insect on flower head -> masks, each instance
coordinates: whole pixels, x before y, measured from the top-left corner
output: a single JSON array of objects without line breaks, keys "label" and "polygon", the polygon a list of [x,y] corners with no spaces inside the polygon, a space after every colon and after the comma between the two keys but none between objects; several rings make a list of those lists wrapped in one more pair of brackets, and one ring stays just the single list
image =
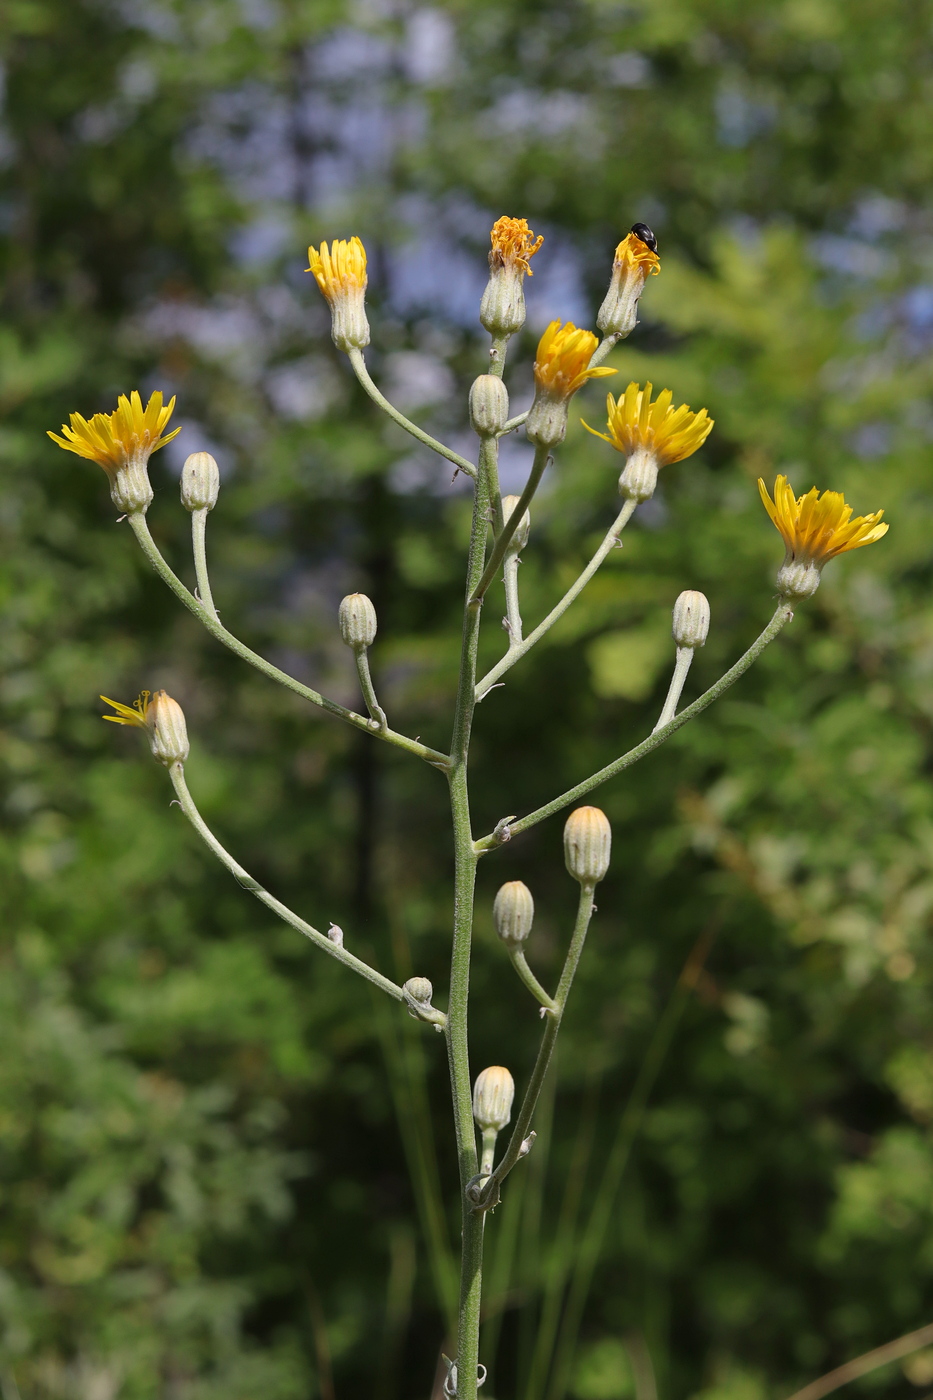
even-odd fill
[{"label": "insect on flower head", "polygon": [[660,273],[660,260],[657,253],[657,240],[646,224],[635,224],[630,232],[616,247],[610,285],[597,317],[597,327],[605,335],[613,335],[620,338],[628,336],[637,323],[637,307],[648,276]]}]

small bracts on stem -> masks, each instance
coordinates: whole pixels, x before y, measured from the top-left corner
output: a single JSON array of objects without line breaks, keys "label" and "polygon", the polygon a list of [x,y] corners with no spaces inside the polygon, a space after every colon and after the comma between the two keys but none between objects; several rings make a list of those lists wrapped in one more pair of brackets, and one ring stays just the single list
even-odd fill
[{"label": "small bracts on stem", "polygon": [[119,395],[117,409],[111,414],[96,413],[89,421],[76,413],[70,415],[70,425],[62,425],[62,437],[50,431],[47,435],[62,448],[99,464],[107,474],[113,503],[123,514],[133,515],[146,512],[153,499],[153,492],[148,476],[148,460],[153,453],[176,436],[180,427],[166,434],[165,429],[174,409],[175,397],[164,407],[162,392],[154,391],[144,409],[139,393],[134,390],[129,397]]},{"label": "small bracts on stem", "polygon": [[672,409],[672,391],[664,390],[652,404],[651,398],[653,387],[649,381],[643,390],[633,381],[616,401],[611,394],[607,396],[607,433],[599,433],[584,422],[583,426],[590,432],[608,442],[628,459],[619,481],[621,495],[640,503],[651,498],[656,487],[659,468],[667,464],[682,460],[691,455],[704,443],[714,425],[705,408],[695,413],[686,405]]},{"label": "small bracts on stem", "polygon": [[337,348],[345,352],[366,347],[370,341],[370,330],[365,309],[365,293],[368,281],[366,251],[360,239],[355,236],[348,240],[334,240],[329,247],[325,240],[318,251],[312,246],[308,248],[309,267],[305,270],[312,273],[330,308],[332,324],[332,338]]},{"label": "small bracts on stem", "polygon": [[657,243],[650,229],[645,224],[637,224],[616,248],[610,285],[597,317],[597,326],[604,336],[627,337],[637,324],[637,307],[648,276],[659,274],[660,260],[657,253]]},{"label": "small bracts on stem", "polygon": [[601,809],[591,806],[584,806],[575,810],[566,821],[563,836],[566,868],[572,877],[584,887],[592,887],[604,879],[609,867],[611,851],[611,829],[609,821]]},{"label": "small bracts on stem", "polygon": [[116,714],[101,717],[111,722],[146,729],[153,757],[168,767],[187,762],[190,750],[184,713],[180,705],[162,689],[150,697],[150,692],[144,690],[131,707],[103,696],[99,697],[116,710]]},{"label": "small bracts on stem", "polygon": [[411,1016],[434,1026],[438,1032],[443,1031],[447,1020],[446,1014],[432,1006],[433,986],[429,979],[418,976],[407,979],[402,988],[403,996]]},{"label": "small bracts on stem", "polygon": [[180,488],[181,503],[186,510],[192,513],[199,510],[212,510],[217,503],[220,486],[220,477],[218,465],[214,457],[205,451],[189,454],[184,464],[181,477]]},{"label": "small bracts on stem", "polygon": [[538,251],[544,242],[543,235],[536,236],[529,228],[526,220],[503,216],[496,222],[491,231],[491,247],[489,255],[489,281],[482,297],[479,319],[484,328],[494,337],[508,337],[522,328],[526,317],[523,283],[524,275],[531,276],[530,260]]},{"label": "small bracts on stem", "polygon": [[471,425],[479,438],[495,438],[500,434],[508,419],[509,413],[509,399],[508,392],[501,378],[495,375],[485,374],[478,377],[471,386],[469,398],[469,409]]},{"label": "small bracts on stem", "polygon": [[852,510],[840,492],[827,491],[820,493],[815,487],[797,499],[785,476],[777,475],[772,501],[762,480],[758,484],[763,504],[785,543],[785,559],[777,577],[778,592],[786,598],[794,599],[812,596],[820,585],[822,568],[837,555],[865,546],[880,539],[889,528],[887,523],[881,523],[883,511],[852,519]]},{"label": "small bracts on stem", "polygon": [[528,439],[539,448],[551,448],[563,441],[566,431],[570,398],[590,379],[612,375],[616,370],[603,366],[590,367],[590,361],[599,341],[592,332],[578,328],[568,321],[564,326],[556,319],[545,330],[538,344],[534,366],[535,396],[525,424]]}]

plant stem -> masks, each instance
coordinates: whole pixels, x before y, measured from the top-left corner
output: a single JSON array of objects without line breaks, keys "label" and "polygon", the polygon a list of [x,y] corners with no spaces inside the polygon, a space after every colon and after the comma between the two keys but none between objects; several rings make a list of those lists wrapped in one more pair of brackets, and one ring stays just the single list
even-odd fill
[{"label": "plant stem", "polygon": [[480,1204],[480,1209],[498,1199],[498,1187],[522,1156],[522,1147],[530,1131],[532,1119],[539,1094],[548,1070],[566,1003],[583,948],[592,914],[595,885],[581,885],[578,909],[574,929],[553,1003],[553,1010],[546,1010],[546,1025],[530,1081],[525,1093],[505,1154],[484,1189]]},{"label": "plant stem", "polygon": [[476,842],[475,848],[479,854],[484,854],[557,812],[640,760],[662,744],[676,731],[706,709],[740,678],[793,617],[793,608],[788,601],[782,600],[768,625],[744,655],[708,690],[661,729],[657,730],[635,747],[599,771],[535,811]]},{"label": "plant stem", "polygon": [[356,665],[360,684],[367,710],[372,720],[376,722],[383,731],[387,728],[387,721],[385,713],[378,703],[371,676],[367,650],[363,646],[355,650]]},{"label": "plant stem", "polygon": [[560,601],[537,627],[523,641],[519,629],[519,644],[510,648],[506,655],[476,684],[476,700],[481,700],[504,674],[508,670],[527,653],[567,610],[583,590],[613,548],[636,508],[637,502],[627,499],[622,508],[590,562]]},{"label": "plant stem", "polygon": [[660,715],[653,732],[663,728],[674,718],[679,700],[690,668],[694,657],[694,649],[690,647],[677,647],[675,665],[667,696]]},{"label": "plant stem", "polygon": [[466,1193],[467,1184],[479,1173],[473,1117],[468,1037],[468,1008],[474,892],[477,856],[474,850],[470,815],[467,768],[473,714],[476,662],[483,598],[473,596],[484,566],[489,522],[489,478],[487,457],[497,451],[495,442],[488,439],[481,442],[479,471],[476,477],[466,586],[460,670],[449,765],[449,779],[455,858],[454,923],[446,1033],[459,1167],[462,1220],[462,1251],[456,1364],[458,1400],[476,1400],[482,1271],[483,1216],[475,1214]]},{"label": "plant stem", "polygon": [[201,816],[187,787],[182,763],[170,765],[169,772],[180,806],[189,820],[204,842],[234,876],[240,885],[251,893],[285,922],[308,938],[330,956],[357,972],[368,981],[400,1002],[406,1001],[402,989],[309,924],[268,893],[226,850],[212,833]]},{"label": "plant stem", "polygon": [[447,756],[388,728],[383,729],[372,721],[349,710],[296,680],[255,653],[227,630],[185,586],[172,571],[153,540],[144,515],[137,513],[128,515],[129,523],[145,555],[157,573],[188,609],[215,638],[266,676],[343,721],[414,755],[446,772],[448,764]]},{"label": "plant stem", "polygon": [[509,544],[536,491],[549,459],[549,449],[545,447],[537,447],[530,475],[519,501],[498,535],[485,568],[471,595],[471,602],[480,602],[497,574]]},{"label": "plant stem", "polygon": [[217,612],[213,601],[206,559],[206,526],[209,510],[205,507],[191,512],[193,557],[197,582],[198,598],[208,613],[217,621]]},{"label": "plant stem", "polygon": [[428,447],[455,465],[473,479],[477,476],[477,469],[472,463],[424,431],[408,419],[387,400],[370,377],[362,351],[352,347],[347,353],[352,367],[360,384],[372,400],[398,425],[424,445]]},{"label": "plant stem", "polygon": [[557,1009],[557,1004],[544,989],[532,971],[521,948],[509,948],[509,955],[517,975],[541,1006],[553,1011]]},{"label": "plant stem", "polygon": [[[506,603],[506,614],[508,626],[510,652],[520,644],[522,639],[522,620],[520,612],[518,582],[518,571],[521,563],[518,554],[509,554],[504,561],[503,575]],[[480,686],[476,686],[477,699],[481,698]]]}]

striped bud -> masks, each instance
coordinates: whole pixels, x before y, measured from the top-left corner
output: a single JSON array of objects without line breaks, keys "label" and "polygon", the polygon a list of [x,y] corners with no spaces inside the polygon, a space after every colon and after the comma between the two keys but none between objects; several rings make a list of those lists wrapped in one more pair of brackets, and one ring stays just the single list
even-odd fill
[{"label": "striped bud", "polygon": [[672,635],[677,647],[694,649],[704,645],[708,635],[710,620],[710,606],[707,598],[703,593],[693,590],[685,590],[678,596],[673,609]]},{"label": "striped bud", "polygon": [[501,431],[508,419],[509,411],[509,396],[503,381],[497,376],[486,374],[478,377],[471,387],[469,398],[470,424],[479,437],[493,437]]},{"label": "striped bud", "polygon": [[564,830],[564,847],[566,868],[573,878],[583,885],[594,885],[604,878],[609,867],[611,847],[611,827],[605,814],[598,808],[586,806],[575,810],[567,820]]},{"label": "striped bud", "polygon": [[216,461],[212,455],[206,452],[198,452],[188,455],[183,467],[180,488],[181,501],[185,509],[191,512],[201,509],[212,510],[218,499],[220,483],[219,469]]},{"label": "striped bud", "polygon": [[180,705],[163,690],[158,690],[152,697],[146,711],[145,721],[149,734],[151,750],[154,758],[168,766],[178,762],[183,763],[188,759],[190,749],[183,710]]},{"label": "striped bud", "polygon": [[512,1076],[506,1067],[493,1066],[485,1069],[476,1077],[473,1095],[473,1116],[478,1127],[482,1130],[500,1131],[509,1123],[515,1088]]},{"label": "striped bud", "polygon": [[377,630],[377,621],[374,605],[368,597],[361,593],[345,596],[339,607],[338,616],[340,630],[343,641],[354,650],[366,649],[373,644]]},{"label": "striped bud", "polygon": [[519,948],[528,937],[532,927],[534,915],[534,902],[531,892],[521,880],[507,882],[501,887],[496,895],[493,907],[493,921],[499,938],[510,947]]}]

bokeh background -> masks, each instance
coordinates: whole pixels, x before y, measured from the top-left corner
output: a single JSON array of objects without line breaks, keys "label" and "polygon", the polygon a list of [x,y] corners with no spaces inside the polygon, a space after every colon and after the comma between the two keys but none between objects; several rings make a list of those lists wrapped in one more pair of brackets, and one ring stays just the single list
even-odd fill
[{"label": "bokeh background", "polygon": [[[669,608],[684,586],[709,594],[714,624],[687,694],[716,678],[769,617],[781,546],[757,499],[757,476],[845,490],[858,513],[884,507],[892,528],[883,543],[834,564],[781,641],[717,708],[599,796],[615,827],[615,851],[533,1151],[488,1224],[487,1392],[502,1400],[776,1400],[843,1360],[929,1321],[933,1304],[933,791],[930,351],[933,346],[933,4],[928,0],[435,0],[7,0],[0,17],[5,93],[0,138],[0,532],[3,820],[0,935],[0,1394],[4,1400],[410,1400],[431,1395],[452,1307],[456,1223],[454,1169],[442,1042],[280,926],[208,859],[136,733],[101,724],[98,698],[165,686],[184,704],[193,741],[188,779],[206,817],[240,860],[279,896],[399,979],[417,971],[446,988],[451,859],[442,779],[335,724],[232,660],[178,608],[115,520],[102,472],[52,446],[44,432],[135,387],[177,394],[182,435],[153,459],[155,536],[186,579],[192,575],[176,479],[188,451],[213,450],[224,478],[209,537],[215,596],[228,625],[258,650],[347,704],[357,700],[335,613],[344,592],[365,589],[378,608],[377,685],[396,725],[443,746],[450,718],[469,503],[448,469],[377,416],[332,348],[325,308],[305,267],[307,242],[359,233],[369,249],[373,373],[399,405],[466,450],[465,390],[485,361],[477,315],[490,223],[508,212],[545,234],[507,378],[516,410],[527,401],[534,338],[553,316],[592,325],[617,241],[636,218],[655,227],[662,257],[614,383],[648,379],[717,419],[702,453],[672,468],[578,608],[479,710],[473,768],[477,829],[537,804],[620,752],[654,724],[671,662]],[[532,960],[552,978],[575,906],[556,818],[482,864],[475,964],[475,1064],[506,1063],[522,1081],[537,1044],[538,1017],[495,942],[489,909],[502,879],[525,878],[538,904]],[[616,510],[617,457],[575,425],[537,508],[522,575],[525,618],[540,617],[585,562]],[[933,1386],[933,1354],[921,1352],[860,1385],[903,1400]],[[505,489],[519,485],[530,449],[517,440],[503,452]],[[498,594],[489,603],[484,657],[501,649]],[[577,400],[598,421],[598,385]]]}]

